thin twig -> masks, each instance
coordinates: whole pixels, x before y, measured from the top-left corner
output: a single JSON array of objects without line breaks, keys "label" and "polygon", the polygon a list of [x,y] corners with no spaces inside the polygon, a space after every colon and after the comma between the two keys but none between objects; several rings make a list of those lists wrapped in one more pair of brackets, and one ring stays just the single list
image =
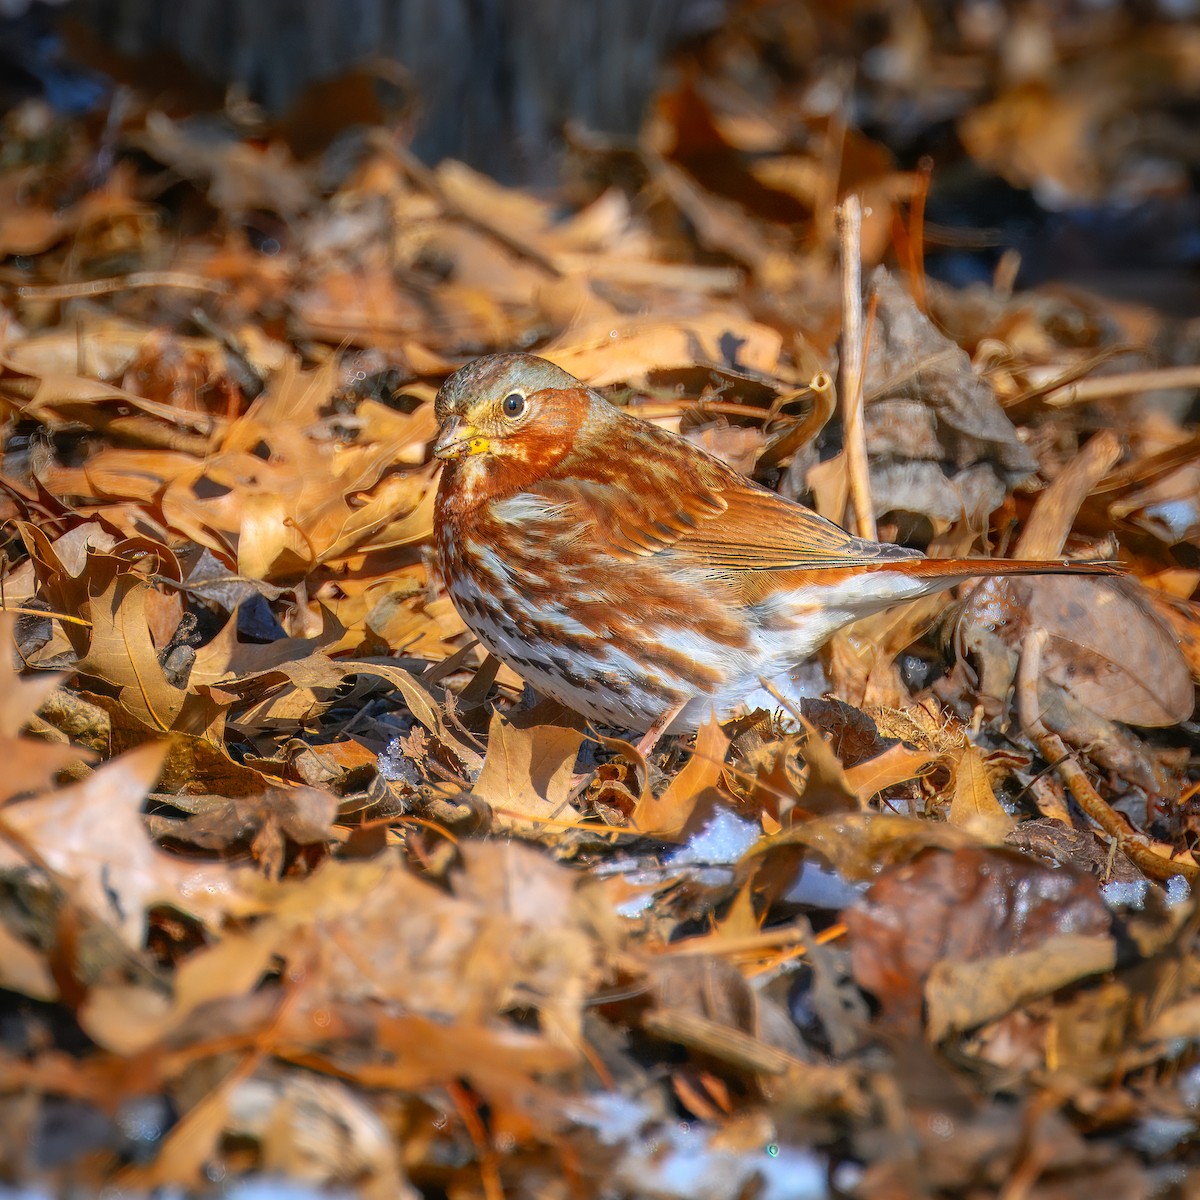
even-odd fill
[{"label": "thin twig", "polygon": [[915,304],[923,314],[928,315],[929,311],[926,287],[924,255],[925,239],[925,212],[934,161],[928,156],[923,156],[918,164],[916,173],[917,182],[910,204],[909,239],[909,262],[910,284]]},{"label": "thin twig", "polygon": [[91,622],[81,618],[38,608],[9,605],[0,600],[0,611],[42,618],[52,619],[89,628],[93,627]]},{"label": "thin twig", "polygon": [[800,449],[812,442],[836,410],[836,393],[833,380],[826,371],[821,370],[814,375],[808,386],[776,400],[773,406],[773,414],[785,404],[804,394],[812,395],[812,407],[805,416],[768,440],[756,463],[756,468],[767,468],[781,465]]},{"label": "thin twig", "polygon": [[862,392],[864,361],[861,261],[861,206],[857,195],[849,195],[838,208],[838,222],[843,310],[843,325],[841,342],[840,391],[850,496],[857,534],[875,540],[877,533],[871,497],[863,415],[863,399]]},{"label": "thin twig", "polygon": [[831,88],[838,99],[831,109],[821,150],[814,200],[814,223],[813,237],[817,244],[824,246],[832,240],[837,209],[836,202],[844,161],[851,93],[854,84],[852,67],[847,63],[832,71]]},{"label": "thin twig", "polygon": [[1037,499],[1032,513],[1015,547],[1015,556],[1019,558],[1048,558],[1060,555],[1067,537],[1083,502],[1120,459],[1121,444],[1114,432],[1102,429],[1084,447]]},{"label": "thin twig", "polygon": [[1043,396],[1044,402],[1054,408],[1088,403],[1093,401],[1144,393],[1148,391],[1170,389],[1200,388],[1200,365],[1192,365],[1131,372],[1084,379],[1054,388]]},{"label": "thin twig", "polygon": [[24,285],[16,288],[17,298],[41,301],[55,301],[108,294],[119,291],[149,288],[168,288],[224,294],[229,290],[223,283],[189,273],[170,271],[146,271],[111,277],[50,286]]},{"label": "thin twig", "polygon": [[795,925],[769,929],[740,937],[723,937],[707,934],[664,945],[660,952],[666,955],[679,956],[716,954],[723,955],[755,954],[810,941],[822,946],[843,937],[847,931],[845,924],[838,923],[814,936],[810,931]]},{"label": "thin twig", "polygon": [[773,1046],[742,1030],[689,1010],[669,1007],[659,1007],[644,1015],[640,1023],[642,1029],[651,1035],[712,1056],[721,1061],[753,1073],[780,1075],[793,1068],[803,1069],[804,1063],[792,1055]]},{"label": "thin twig", "polygon": [[735,402],[699,399],[685,397],[678,400],[664,401],[653,400],[628,404],[626,411],[645,420],[652,420],[676,417],[689,410],[697,411],[703,414],[714,414],[746,417],[764,422],[772,415],[767,409]]}]

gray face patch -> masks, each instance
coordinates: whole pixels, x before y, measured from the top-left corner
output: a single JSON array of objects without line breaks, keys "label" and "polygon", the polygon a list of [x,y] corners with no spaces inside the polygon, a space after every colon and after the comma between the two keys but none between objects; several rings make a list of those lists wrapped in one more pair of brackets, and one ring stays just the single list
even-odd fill
[{"label": "gray face patch", "polygon": [[528,393],[548,388],[570,389],[580,387],[580,381],[547,360],[529,354],[497,354],[480,357],[461,367],[444,382],[435,400],[435,415],[440,426],[451,416],[463,416],[482,401],[493,400],[498,401],[514,390]]}]

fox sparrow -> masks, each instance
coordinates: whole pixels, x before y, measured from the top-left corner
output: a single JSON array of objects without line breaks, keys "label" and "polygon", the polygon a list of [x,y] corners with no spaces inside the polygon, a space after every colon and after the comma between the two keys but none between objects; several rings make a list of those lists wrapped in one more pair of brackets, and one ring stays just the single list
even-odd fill
[{"label": "fox sparrow", "polygon": [[669,729],[695,729],[712,708],[726,715],[760,685],[809,657],[835,631],[858,618],[981,575],[1106,571],[1106,566],[1058,561],[928,559],[915,550],[854,537],[807,508],[759,486],[686,440],[629,415],[549,361],[522,354],[484,356],[461,368],[446,381],[435,400],[440,430],[433,453],[444,463],[436,503],[436,544],[440,569],[459,614],[484,646],[540,691],[592,719],[647,732],[643,749]]}]

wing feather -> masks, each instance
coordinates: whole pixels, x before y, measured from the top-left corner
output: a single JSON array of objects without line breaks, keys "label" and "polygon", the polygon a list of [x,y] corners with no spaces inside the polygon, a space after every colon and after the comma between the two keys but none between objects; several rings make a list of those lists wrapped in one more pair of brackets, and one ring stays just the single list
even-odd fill
[{"label": "wing feather", "polygon": [[765,572],[867,566],[893,560],[921,558],[920,552],[859,539],[807,508],[755,484],[721,462],[674,435],[623,416],[624,454],[601,461],[569,460],[557,480],[543,480],[540,487],[573,499],[580,519],[592,525],[592,532],[618,560],[633,561],[667,553],[683,562],[718,572]]},{"label": "wing feather", "polygon": [[720,492],[728,507],[681,538],[673,545],[676,552],[711,568],[740,571],[772,571],[861,566],[887,561],[922,557],[919,552],[857,538],[809,509],[746,481],[733,480]]}]

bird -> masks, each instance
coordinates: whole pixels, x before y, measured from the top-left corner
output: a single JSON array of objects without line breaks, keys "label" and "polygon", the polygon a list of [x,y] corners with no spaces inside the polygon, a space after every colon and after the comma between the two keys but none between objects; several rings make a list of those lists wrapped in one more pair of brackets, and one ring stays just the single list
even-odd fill
[{"label": "bird", "polygon": [[693,731],[714,712],[720,717],[732,716],[764,680],[778,679],[807,659],[840,628],[862,617],[980,576],[1112,572],[1111,565],[1064,560],[932,559],[913,549],[854,536],[810,509],[754,482],[683,437],[640,420],[550,361],[529,354],[509,353],[478,357],[449,375],[434,400],[438,431],[432,452],[442,465],[435,502],[434,531],[437,567],[458,614],[482,646],[544,695],[596,722],[644,734],[636,748],[647,754],[665,734]]}]

